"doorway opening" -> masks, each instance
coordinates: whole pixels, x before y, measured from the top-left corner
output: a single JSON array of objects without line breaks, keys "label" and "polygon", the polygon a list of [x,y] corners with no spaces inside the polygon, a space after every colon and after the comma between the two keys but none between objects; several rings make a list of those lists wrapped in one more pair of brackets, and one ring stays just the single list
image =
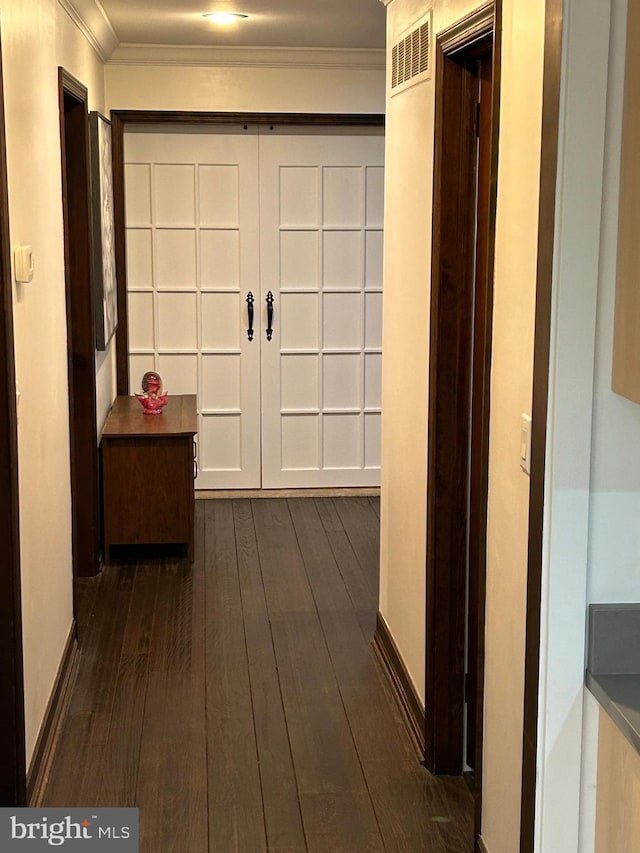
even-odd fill
[{"label": "doorway opening", "polygon": [[120,328],[127,340],[118,342],[119,394],[148,370],[158,370],[172,392],[198,394],[198,490],[375,487],[379,485],[383,167],[384,148],[380,117],[311,115],[281,116],[214,114],[113,113],[113,121]]},{"label": "doorway opening", "polygon": [[426,647],[425,762],[430,772],[450,774],[470,773],[476,801],[476,836],[480,833],[484,662],[484,628],[490,368],[491,350],[497,161],[499,72],[498,9],[491,3],[437,36],[434,201],[430,365]]},{"label": "doorway opening", "polygon": [[[100,511],[99,502],[99,464],[96,413],[95,352],[95,326],[91,287],[91,254],[88,98],[87,89],[64,69],[59,68],[59,99],[62,165],[62,179],[68,350],[70,449],[72,504],[73,579],[95,575],[99,570]],[[74,614],[76,593],[74,582]]]}]

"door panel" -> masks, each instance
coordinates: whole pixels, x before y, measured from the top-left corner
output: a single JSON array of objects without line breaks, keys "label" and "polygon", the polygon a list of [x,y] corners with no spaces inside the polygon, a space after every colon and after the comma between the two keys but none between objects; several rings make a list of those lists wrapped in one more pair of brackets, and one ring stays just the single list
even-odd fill
[{"label": "door panel", "polygon": [[[197,393],[199,412],[199,488],[359,486],[379,484],[383,177],[383,137],[376,131],[323,131],[321,135],[304,130],[242,131],[190,129],[188,133],[155,127],[125,134],[128,299],[131,388],[138,388],[144,371],[158,369],[169,393]],[[247,341],[247,292],[254,293],[254,341]],[[267,293],[274,294],[274,333],[267,340]]]},{"label": "door panel", "polygon": [[379,485],[383,173],[384,138],[380,135],[336,132],[308,133],[283,128],[260,135],[261,273],[263,301],[269,290],[275,295],[273,339],[262,342],[263,452],[263,486],[268,487],[356,486]]},{"label": "door panel", "polygon": [[211,133],[195,129],[188,133],[146,128],[125,135],[125,175],[131,388],[138,389],[145,370],[157,369],[169,394],[197,393],[199,418],[199,473],[196,488],[251,488],[260,486],[260,458],[259,341],[248,342],[246,293],[259,294],[258,208],[255,195],[258,177],[257,134],[239,129]]}]

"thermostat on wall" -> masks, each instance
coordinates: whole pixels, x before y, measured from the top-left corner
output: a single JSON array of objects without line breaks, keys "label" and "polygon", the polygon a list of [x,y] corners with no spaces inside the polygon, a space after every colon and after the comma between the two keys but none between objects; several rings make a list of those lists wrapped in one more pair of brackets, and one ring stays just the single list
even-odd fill
[{"label": "thermostat on wall", "polygon": [[24,246],[18,246],[14,248],[14,260],[15,276],[16,282],[27,283],[32,281],[34,273],[32,251],[32,247],[28,245]]}]

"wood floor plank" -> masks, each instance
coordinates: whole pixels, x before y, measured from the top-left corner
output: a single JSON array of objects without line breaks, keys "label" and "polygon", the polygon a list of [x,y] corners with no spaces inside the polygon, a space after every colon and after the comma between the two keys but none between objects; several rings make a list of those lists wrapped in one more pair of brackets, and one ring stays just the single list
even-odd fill
[{"label": "wood floor plank", "polygon": [[127,622],[133,585],[134,567],[114,566],[103,571],[100,589],[101,619],[95,621],[95,628],[86,635],[80,646],[79,677],[71,701],[71,711],[110,712],[115,684],[115,677],[119,665]]},{"label": "wood floor plank", "polygon": [[130,656],[145,655],[148,660],[150,645],[151,633],[155,609],[159,570],[158,563],[137,563],[128,616],[123,638],[122,651],[123,656]]},{"label": "wood floor plank", "polygon": [[[373,811],[367,792],[360,764],[342,702],[330,651],[330,644],[336,649],[341,641],[339,624],[334,623],[338,633],[328,643],[321,620],[337,612],[349,617],[359,635],[359,644],[350,651],[356,657],[367,651],[352,605],[334,561],[320,518],[312,501],[288,500],[289,520],[282,509],[278,516],[278,528],[284,540],[289,542],[289,571],[295,571],[294,577],[298,588],[308,588],[315,608],[283,612],[278,606],[282,599],[272,594],[275,612],[270,612],[272,633],[301,805],[305,794],[311,796],[302,812],[309,850],[331,850],[341,836],[343,845],[346,814],[357,806],[361,812],[351,835],[352,849],[382,849]],[[263,569],[268,604],[270,599],[267,577],[273,568],[273,553],[265,547]],[[267,519],[256,519],[256,530],[259,542]],[[352,807],[342,812],[339,803],[352,802]],[[377,846],[371,846],[371,838],[376,839]]]},{"label": "wood floor plank", "polygon": [[316,694],[325,693],[337,698],[337,687],[332,666],[306,569],[286,500],[253,500],[252,505],[262,576],[281,688],[285,706],[309,703]]},{"label": "wood floor plank", "polygon": [[375,497],[369,496],[369,502],[378,518],[380,520],[380,496]]},{"label": "wood floor plank", "polygon": [[172,672],[153,672],[149,677],[144,734],[141,749],[136,805],[140,810],[140,853],[154,853],[159,850],[178,851],[188,850],[192,853],[208,853],[207,761],[206,757],[204,723],[204,696],[201,703],[191,690],[189,675]]},{"label": "wood floor plank", "polygon": [[114,807],[131,807],[135,805],[140,752],[148,676],[149,647],[158,580],[157,569],[153,564],[137,564],[134,574],[127,621],[123,637],[122,650],[116,681],[108,735],[105,747],[101,776],[100,802],[109,803]]},{"label": "wood floor plank", "polygon": [[403,723],[396,714],[381,683],[373,678],[365,686],[341,688],[341,695],[359,756],[361,761],[372,760],[402,763],[413,760],[417,761],[417,755],[408,737]]},{"label": "wood floor plank", "polygon": [[267,602],[270,615],[276,615],[286,613],[315,613],[315,605],[298,545],[286,499],[254,499],[251,503],[257,538],[258,550]]},{"label": "wood floor plank", "polygon": [[233,509],[243,614],[259,763],[267,838],[269,850],[305,850],[305,839],[294,771],[263,584],[251,504],[248,500],[233,501]]},{"label": "wood floor plank", "polygon": [[154,853],[159,850],[208,853],[208,817],[204,645],[205,639],[204,596],[204,510],[197,506],[195,524],[195,559],[192,566],[186,560],[162,563],[158,568],[158,587],[151,639],[151,650],[136,802],[140,810],[140,853]]},{"label": "wood floor plank", "polygon": [[[372,582],[369,572],[365,572],[355,554],[349,538],[344,530],[332,499],[316,499],[314,505],[322,521],[328,543],[350,599],[366,638],[371,639],[375,630],[375,623],[378,606],[378,581]],[[367,529],[373,550],[377,553],[379,546],[379,531],[377,526],[369,525]],[[328,524],[324,519],[327,515],[331,519]],[[308,518],[311,514],[308,509],[305,514]],[[317,529],[313,535],[318,535]]]},{"label": "wood floor plank", "polygon": [[345,792],[338,794],[302,794],[301,802],[308,839],[308,850],[312,853],[384,853],[385,849],[368,794],[364,792]]},{"label": "wood floor plank", "polygon": [[451,818],[438,786],[436,778],[431,775],[415,761],[398,764],[394,761],[373,761],[364,763],[365,774],[386,849],[395,853],[415,853],[422,850],[431,853],[473,853],[473,836],[471,831],[466,839],[465,846],[452,846],[446,842],[441,830],[444,822],[448,823]]},{"label": "wood floor plank", "polygon": [[286,708],[287,720],[300,794],[316,794],[366,791],[363,774],[343,707],[330,697],[318,695],[313,703],[305,705],[293,705]]},{"label": "wood floor plank", "polygon": [[[154,627],[153,641],[151,646],[149,664],[150,672],[183,672],[199,666],[202,662],[204,642],[204,573],[203,560],[199,564],[197,557],[193,565],[186,560],[179,562],[171,562],[158,568],[160,575]],[[196,533],[196,550],[198,546],[198,537]],[[204,668],[201,677],[204,683]],[[199,609],[199,619],[195,614]],[[201,648],[194,648],[199,643]]]},{"label": "wood floor plank", "polygon": [[355,554],[376,593],[379,585],[379,519],[374,512],[368,498],[333,498],[332,500],[353,548]]},{"label": "wood floor plank", "polygon": [[436,779],[446,815],[450,817],[448,821],[441,821],[440,829],[447,851],[451,850],[462,853],[467,853],[469,841],[473,836],[474,828],[473,815],[473,797],[465,781],[460,777],[451,777],[443,776]]},{"label": "wood floor plank", "polygon": [[315,502],[304,499],[288,499],[289,506],[299,546],[312,590],[326,644],[329,652],[337,683],[341,687],[367,684],[375,676],[376,667],[368,638],[364,635],[353,603],[337,564]]},{"label": "wood floor plank", "polygon": [[95,625],[95,609],[98,604],[99,592],[104,573],[100,572],[97,576],[75,579],[75,601],[74,610],[79,644],[84,644],[85,638]]},{"label": "wood floor plank", "polygon": [[365,572],[356,557],[347,534],[343,532],[327,532],[327,537],[333,554],[352,602],[364,635],[369,639],[373,638],[375,632],[378,607],[378,592]]},{"label": "wood floor plank", "polygon": [[[64,722],[56,750],[56,755],[52,765],[42,803],[43,807],[90,807],[98,804],[100,779],[97,773],[101,763],[100,757],[103,746],[91,746],[95,719],[93,713],[80,711],[68,715]],[[82,761],[72,760],[77,755],[84,756]]]},{"label": "wood floor plank", "polygon": [[91,765],[85,764],[80,770],[76,770],[77,760],[54,762],[42,805],[84,806],[99,805],[100,799],[101,781],[123,642],[133,585],[134,567],[112,567],[97,579],[100,592],[100,618],[95,618],[81,641],[77,680],[70,701],[68,715],[63,724],[57,753],[68,756],[91,755]]},{"label": "wood floor plank", "polygon": [[[76,583],[76,601],[79,645],[78,671],[72,698],[73,702],[80,691],[80,687],[87,676],[87,660],[83,657],[82,650],[92,632],[97,633],[100,619],[95,616],[100,613],[95,601],[104,575],[100,574],[95,577],[78,579]],[[67,799],[70,807],[79,803],[85,781],[83,772],[87,767],[86,763],[79,769],[66,762],[54,761],[51,767],[46,789],[44,793],[44,805],[53,807],[64,804]],[[69,754],[74,747],[85,753],[89,751],[95,720],[91,711],[68,712],[59,732],[58,753]],[[103,602],[108,595],[106,589],[101,598]],[[97,792],[95,797],[88,801],[90,805],[97,797]]]},{"label": "wood floor plank", "polygon": [[[384,689],[371,650],[360,625],[329,540],[330,536],[346,536],[335,531],[326,531],[315,503],[289,499],[289,505],[303,559],[307,570],[349,725],[351,736],[355,742],[359,760],[392,762],[398,767],[417,760],[401,722],[393,712],[390,698]],[[294,717],[290,723],[292,738],[307,742],[309,750],[301,783],[303,808],[314,808],[313,815],[304,812],[310,850],[316,843],[319,849],[370,849],[381,849],[369,838],[351,838],[339,818],[332,820],[334,802],[306,798],[309,789],[318,785],[318,779],[340,778],[335,769],[315,766],[314,736],[335,744],[340,734],[335,731],[322,732],[328,721],[311,718],[310,731],[296,729],[302,722]],[[350,579],[360,581],[360,601],[371,588],[354,555],[349,541],[342,540],[343,565],[350,554]],[[356,808],[349,800],[351,792],[346,799],[338,800],[341,809],[348,802],[347,815]],[[378,544],[375,531],[370,531],[371,542]],[[362,824],[362,814],[354,825]],[[373,610],[370,597],[368,614]],[[361,792],[360,804],[366,801]],[[385,800],[378,795],[383,808]],[[437,830],[432,835],[440,840]],[[348,751],[342,746],[341,755]]]},{"label": "wood floor plank", "polygon": [[339,701],[339,694],[334,671],[317,613],[280,614],[270,617],[271,627],[282,694],[286,710],[289,705],[305,704],[314,701],[322,696],[329,696],[332,701]]},{"label": "wood floor plank", "polygon": [[315,498],[314,501],[317,511],[322,521],[323,527],[326,532],[343,532],[344,530],[342,523],[333,503],[331,499],[321,498]]},{"label": "wood floor plank", "polygon": [[99,799],[99,803],[109,803],[111,807],[131,807],[135,806],[142,727],[146,697],[148,661],[145,655],[123,655],[119,667],[113,708],[108,737],[105,747],[102,767]]},{"label": "wood floor plank", "polygon": [[337,566],[327,538],[327,534],[318,512],[316,502],[301,498],[287,500],[298,545],[318,612],[336,611],[347,613],[353,612],[353,605]]},{"label": "wood floor plank", "polygon": [[209,840],[211,851],[229,852],[266,850],[266,842],[261,787],[257,761],[257,750],[237,563],[232,505],[225,501],[207,501],[205,507],[206,530],[205,545],[205,610],[207,623],[206,654],[206,685],[208,752]]}]

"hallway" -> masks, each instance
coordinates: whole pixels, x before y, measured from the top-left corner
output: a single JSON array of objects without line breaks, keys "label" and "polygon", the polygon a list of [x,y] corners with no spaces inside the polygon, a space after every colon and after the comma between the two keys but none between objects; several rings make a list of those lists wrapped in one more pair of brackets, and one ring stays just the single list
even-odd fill
[{"label": "hallway", "polygon": [[148,555],[135,562],[116,562],[95,579],[82,581],[78,608],[81,651],[77,680],[52,767],[43,806],[139,806],[143,853],[219,853],[377,851],[397,853],[469,853],[473,848],[473,801],[462,779],[431,777],[420,765],[371,648],[378,598],[379,501],[363,498],[204,500],[196,502],[196,559],[192,567],[185,559]]}]

